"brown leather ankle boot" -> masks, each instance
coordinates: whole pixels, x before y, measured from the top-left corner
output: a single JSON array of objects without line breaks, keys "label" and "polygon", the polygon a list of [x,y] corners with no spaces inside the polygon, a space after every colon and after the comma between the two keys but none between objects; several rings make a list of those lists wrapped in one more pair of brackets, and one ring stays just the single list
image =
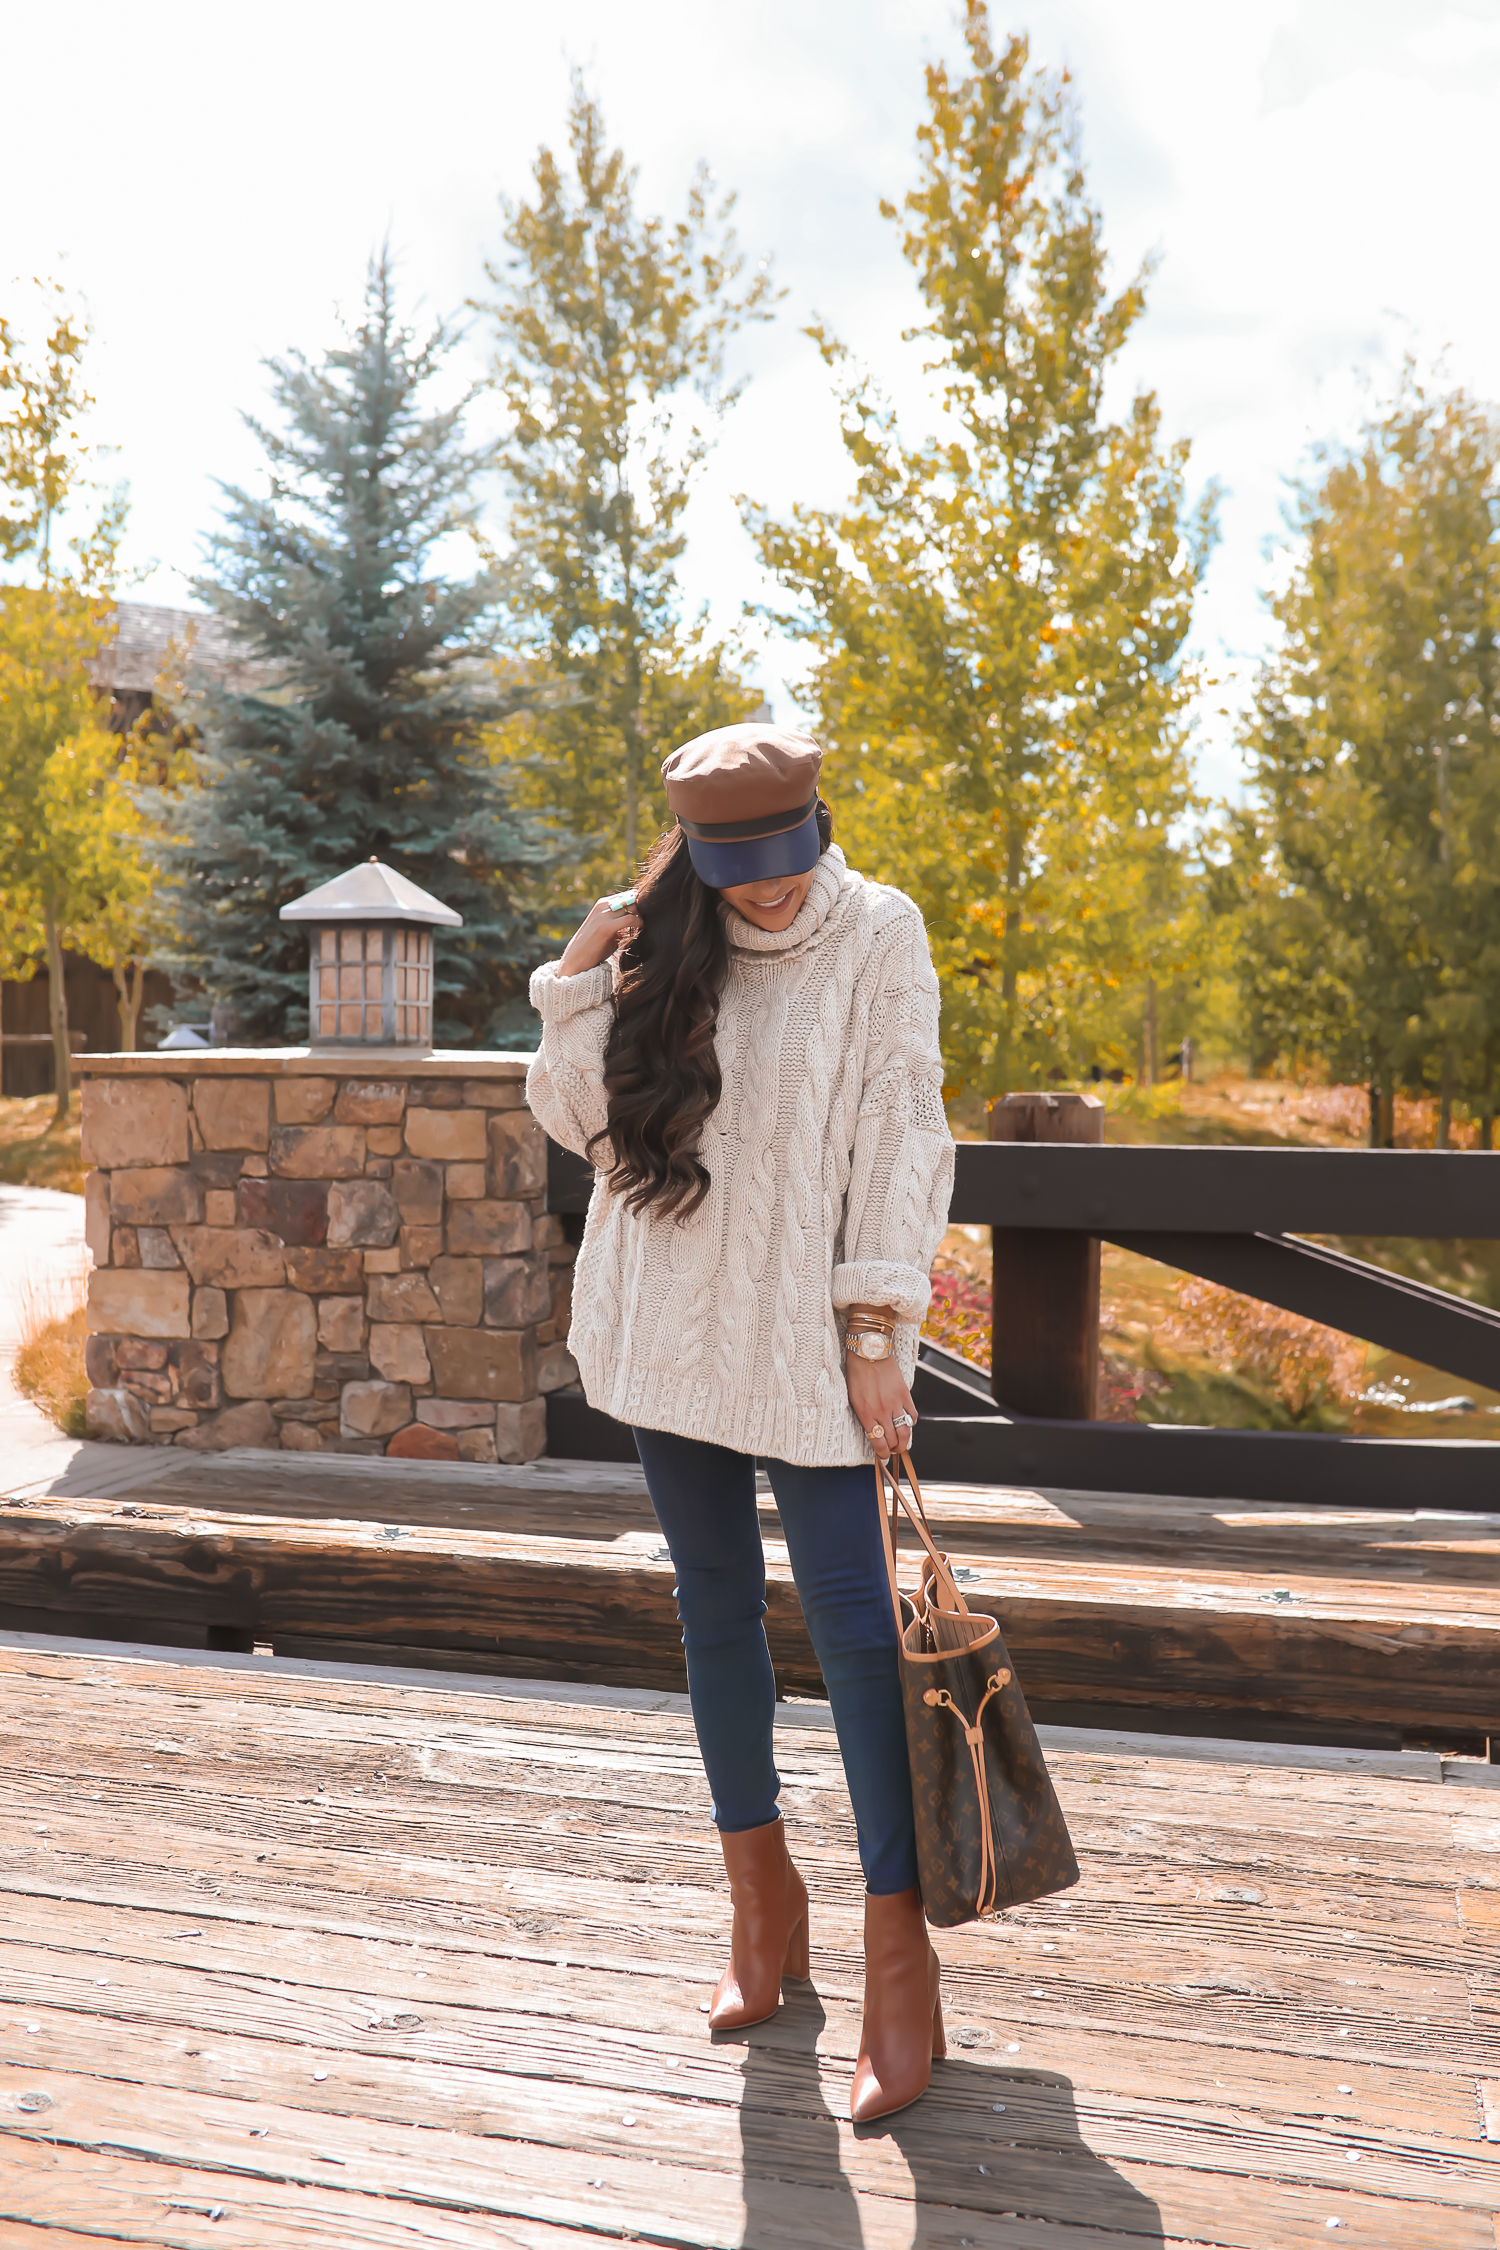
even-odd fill
[{"label": "brown leather ankle boot", "polygon": [[721,1834],[721,1844],[731,1888],[733,1915],[730,1962],[719,1979],[710,2008],[709,2023],[712,2030],[743,2028],[768,2019],[777,2012],[782,1976],[805,1978],[809,1975],[808,1901],[805,1886],[787,1852],[783,1822],[779,1819],[751,1830]]},{"label": "brown leather ankle boot", "polygon": [[865,1895],[866,1980],[863,2030],[850,2101],[850,2118],[859,2123],[888,2115],[914,2102],[929,2085],[932,2060],[946,2055],[939,1989],[940,1965],[929,1940],[919,1889],[883,1896]]}]

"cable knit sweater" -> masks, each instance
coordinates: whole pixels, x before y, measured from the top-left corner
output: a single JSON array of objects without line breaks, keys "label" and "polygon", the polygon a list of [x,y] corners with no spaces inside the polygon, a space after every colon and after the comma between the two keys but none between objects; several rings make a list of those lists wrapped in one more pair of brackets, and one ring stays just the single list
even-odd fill
[{"label": "cable knit sweater", "polygon": [[[856,1302],[889,1305],[898,1312],[897,1358],[910,1381],[933,1256],[946,1224],[954,1155],[941,1097],[937,986],[918,909],[905,895],[852,873],[835,846],[818,861],[805,902],[787,931],[766,933],[725,907],[731,955],[715,1035],[724,1092],[699,1141],[712,1187],[691,1219],[631,1213],[598,1175],[576,1269],[570,1341],[590,1403],[628,1424],[665,1430],[804,1465],[855,1464],[872,1458],[864,1431],[848,1404],[838,1310]],[[535,971],[530,989],[544,1032],[526,1087],[531,1108],[554,1139],[579,1152],[606,1120],[602,1060],[613,1017],[613,965],[562,978],[554,961]]]}]

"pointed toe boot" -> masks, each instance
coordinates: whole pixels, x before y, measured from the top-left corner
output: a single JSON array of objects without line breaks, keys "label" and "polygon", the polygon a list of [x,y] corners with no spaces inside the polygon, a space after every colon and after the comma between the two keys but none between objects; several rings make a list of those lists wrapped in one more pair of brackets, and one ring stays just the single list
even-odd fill
[{"label": "pointed toe boot", "polygon": [[809,1975],[808,1901],[805,1886],[787,1852],[783,1822],[778,1819],[756,1829],[720,1834],[733,1903],[730,1961],[716,1987],[708,2016],[711,2031],[744,2028],[771,2018],[779,2007],[782,1976],[805,1978]]},{"label": "pointed toe boot", "polygon": [[866,1982],[863,2030],[850,2099],[850,2117],[859,2124],[890,2115],[916,2101],[930,2083],[932,2061],[946,2053],[939,1989],[939,1963],[929,1940],[919,1889],[865,1899]]}]

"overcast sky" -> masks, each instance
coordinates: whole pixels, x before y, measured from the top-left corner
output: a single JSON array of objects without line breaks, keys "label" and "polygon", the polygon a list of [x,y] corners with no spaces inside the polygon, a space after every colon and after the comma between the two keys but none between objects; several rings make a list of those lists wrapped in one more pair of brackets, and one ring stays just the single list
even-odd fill
[{"label": "overcast sky", "polygon": [[[694,505],[686,587],[727,625],[762,588],[731,497],[835,502],[847,483],[825,376],[799,325],[817,312],[914,407],[898,333],[914,310],[907,270],[876,203],[910,184],[925,61],[960,50],[949,0],[425,0],[259,0],[255,8],[75,0],[66,13],[7,11],[6,191],[0,201],[0,308],[22,301],[10,277],[58,277],[92,314],[95,429],[130,488],[135,598],[182,604],[216,507],[215,479],[255,479],[258,457],[238,418],[263,404],[265,356],[333,341],[338,309],[356,304],[369,250],[389,231],[411,304],[448,313],[476,291],[498,240],[498,196],[524,193],[537,143],[563,144],[569,66],[581,64],[604,104],[610,132],[640,167],[642,205],[676,215],[699,158],[740,195],[739,232],[789,289],[781,320],[743,355],[752,377]],[[1026,9],[993,8],[995,31],[1029,30],[1036,59],[1072,70],[1091,181],[1120,278],[1153,251],[1159,264],[1127,374],[1161,396],[1168,433],[1192,440],[1194,480],[1222,484],[1221,539],[1200,611],[1198,642],[1228,686],[1202,712],[1204,782],[1229,787],[1238,767],[1219,704],[1239,692],[1269,629],[1263,606],[1288,478],[1316,438],[1345,431],[1410,350],[1489,398],[1499,392],[1500,0],[1036,0]],[[798,653],[771,642],[762,669],[773,702],[790,714]]]}]

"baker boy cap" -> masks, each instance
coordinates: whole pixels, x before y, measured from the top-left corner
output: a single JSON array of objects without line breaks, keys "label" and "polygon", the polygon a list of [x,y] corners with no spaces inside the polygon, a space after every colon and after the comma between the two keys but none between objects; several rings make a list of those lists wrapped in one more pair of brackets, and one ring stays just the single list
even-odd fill
[{"label": "baker boy cap", "polygon": [[821,852],[815,819],[822,748],[804,732],[769,728],[754,721],[712,730],[673,750],[661,767],[668,804],[685,833],[693,866],[705,884],[718,889],[809,871]]}]

